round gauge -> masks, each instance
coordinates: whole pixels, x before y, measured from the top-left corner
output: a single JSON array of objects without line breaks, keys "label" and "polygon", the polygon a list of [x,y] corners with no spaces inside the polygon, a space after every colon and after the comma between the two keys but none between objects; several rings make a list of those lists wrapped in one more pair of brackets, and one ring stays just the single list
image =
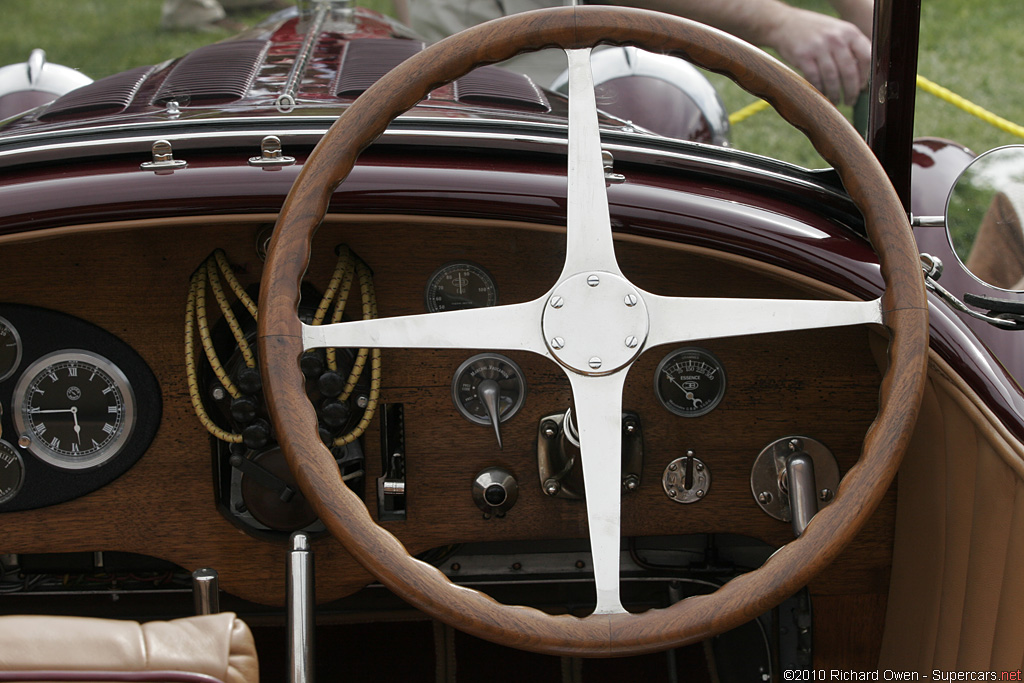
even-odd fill
[{"label": "round gauge", "polygon": [[435,312],[494,306],[497,302],[497,288],[493,277],[481,266],[468,262],[452,262],[441,267],[431,275],[428,281],[425,295],[426,307],[429,312]]},{"label": "round gauge", "polygon": [[100,465],[115,457],[127,443],[136,421],[134,393],[123,372],[108,359],[85,350],[68,350],[50,354],[39,359],[28,368],[17,383],[13,401],[15,424],[19,434],[18,446],[29,450],[43,461],[64,469],[83,469]]},{"label": "round gauge", "polygon": [[7,502],[16,496],[21,487],[24,480],[24,464],[19,453],[6,441],[0,439],[0,504]]},{"label": "round gauge", "polygon": [[5,380],[11,376],[17,368],[22,358],[22,345],[20,336],[12,324],[4,318],[0,316],[0,381]]},{"label": "round gauge", "polygon": [[654,382],[656,395],[663,406],[674,414],[686,417],[697,417],[707,414],[719,404],[726,391],[726,374],[722,363],[709,351],[696,347],[685,347],[673,351],[662,360],[658,366]]},{"label": "round gauge", "polygon": [[498,422],[504,422],[516,414],[522,406],[526,395],[526,387],[524,375],[520,367],[508,357],[494,353],[485,353],[471,357],[460,365],[455,374],[452,385],[452,394],[455,405],[463,416],[475,423],[487,425],[493,424],[495,416]]}]

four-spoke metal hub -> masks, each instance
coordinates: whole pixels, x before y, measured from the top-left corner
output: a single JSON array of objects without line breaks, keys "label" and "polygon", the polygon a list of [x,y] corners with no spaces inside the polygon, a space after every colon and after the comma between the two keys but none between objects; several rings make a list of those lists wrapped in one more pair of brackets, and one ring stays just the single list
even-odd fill
[{"label": "four-spoke metal hub", "polygon": [[570,369],[583,375],[608,375],[624,367],[639,355],[647,338],[649,327],[648,310],[639,290],[623,277],[612,273],[596,271],[581,273],[570,277],[558,284],[548,299],[544,308],[542,328],[546,343],[553,357]]}]

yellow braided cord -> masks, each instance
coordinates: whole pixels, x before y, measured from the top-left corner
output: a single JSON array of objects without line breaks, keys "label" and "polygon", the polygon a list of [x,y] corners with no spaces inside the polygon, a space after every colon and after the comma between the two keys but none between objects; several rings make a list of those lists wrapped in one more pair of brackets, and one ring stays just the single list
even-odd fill
[{"label": "yellow braided cord", "polygon": [[216,438],[231,443],[240,443],[243,435],[230,433],[222,429],[215,424],[206,412],[201,400],[195,360],[195,335],[197,304],[199,296],[199,270],[191,280],[186,310],[185,333],[185,349],[186,377],[190,398],[195,412],[202,425]]},{"label": "yellow braided cord", "polygon": [[[342,247],[345,253],[339,256],[339,267],[343,267],[343,277],[341,285],[341,290],[335,303],[331,319],[332,324],[341,322],[342,318],[351,290],[354,279],[355,265],[355,258],[347,247]],[[328,368],[333,371],[338,370],[336,348],[326,348],[326,357]]]},{"label": "yellow braided cord", "polygon": [[242,355],[244,362],[248,368],[254,368],[256,364],[254,355],[238,322],[237,318],[232,310],[219,280],[215,260],[212,256],[206,263],[207,277],[216,301]]},{"label": "yellow braided cord", "polygon": [[233,398],[239,398],[241,393],[235,386],[220,362],[213,345],[208,326],[205,298],[206,280],[206,268],[200,267],[196,273],[197,281],[196,300],[196,317],[198,324],[200,338],[204,351],[217,379]]},{"label": "yellow braided cord", "polygon": [[937,84],[918,74],[917,79],[917,86],[923,90],[971,114],[1001,130],[1019,137],[1024,137],[1024,127],[1009,121],[969,101],[944,87]]},{"label": "yellow braided cord", "polygon": [[255,321],[257,318],[257,308],[256,304],[251,297],[247,294],[235,275],[233,270],[228,262],[222,249],[216,249],[213,254],[222,274],[229,286],[236,296],[243,304]]},{"label": "yellow braided cord", "polygon": [[752,116],[766,109],[770,106],[765,100],[758,100],[729,115],[729,121],[730,125],[735,125]]},{"label": "yellow braided cord", "polygon": [[[363,434],[373,418],[378,404],[380,389],[381,363],[381,353],[379,348],[373,348],[371,352],[371,374],[370,389],[367,405],[362,418],[356,427],[348,434],[334,440],[334,446],[343,446],[356,440]],[[362,261],[357,261],[356,266],[360,279],[363,301],[363,319],[372,319],[377,317],[377,303],[371,275],[369,269]],[[360,349],[346,388],[340,400],[345,400],[354,388],[355,383],[365,364],[367,349]]]},{"label": "yellow braided cord", "polygon": [[312,325],[321,325],[326,317],[327,313],[340,285],[345,270],[348,262],[348,258],[349,250],[345,247],[341,247],[338,260],[331,278],[313,318]]}]

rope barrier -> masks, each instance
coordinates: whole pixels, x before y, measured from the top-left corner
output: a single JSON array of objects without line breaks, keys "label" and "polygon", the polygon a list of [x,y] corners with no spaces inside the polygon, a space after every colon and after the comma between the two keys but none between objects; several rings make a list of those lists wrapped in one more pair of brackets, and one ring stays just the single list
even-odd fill
[{"label": "rope barrier", "polygon": [[[1003,131],[1019,137],[1024,137],[1024,126],[1018,125],[991,112],[942,86],[937,84],[923,76],[917,75],[917,87],[953,105]],[[758,100],[729,115],[729,125],[735,125],[766,109],[770,106],[766,101]]]}]

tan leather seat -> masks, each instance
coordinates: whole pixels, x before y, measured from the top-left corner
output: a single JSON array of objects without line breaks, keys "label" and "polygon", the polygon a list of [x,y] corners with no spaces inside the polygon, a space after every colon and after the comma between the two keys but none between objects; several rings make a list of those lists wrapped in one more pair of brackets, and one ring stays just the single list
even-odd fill
[{"label": "tan leather seat", "polygon": [[170,621],[145,623],[91,618],[43,616],[0,616],[0,681],[45,681],[49,682],[86,681],[101,683],[140,681],[163,683],[257,683],[259,678],[257,656],[252,635],[248,627],[232,613],[220,613]]}]

